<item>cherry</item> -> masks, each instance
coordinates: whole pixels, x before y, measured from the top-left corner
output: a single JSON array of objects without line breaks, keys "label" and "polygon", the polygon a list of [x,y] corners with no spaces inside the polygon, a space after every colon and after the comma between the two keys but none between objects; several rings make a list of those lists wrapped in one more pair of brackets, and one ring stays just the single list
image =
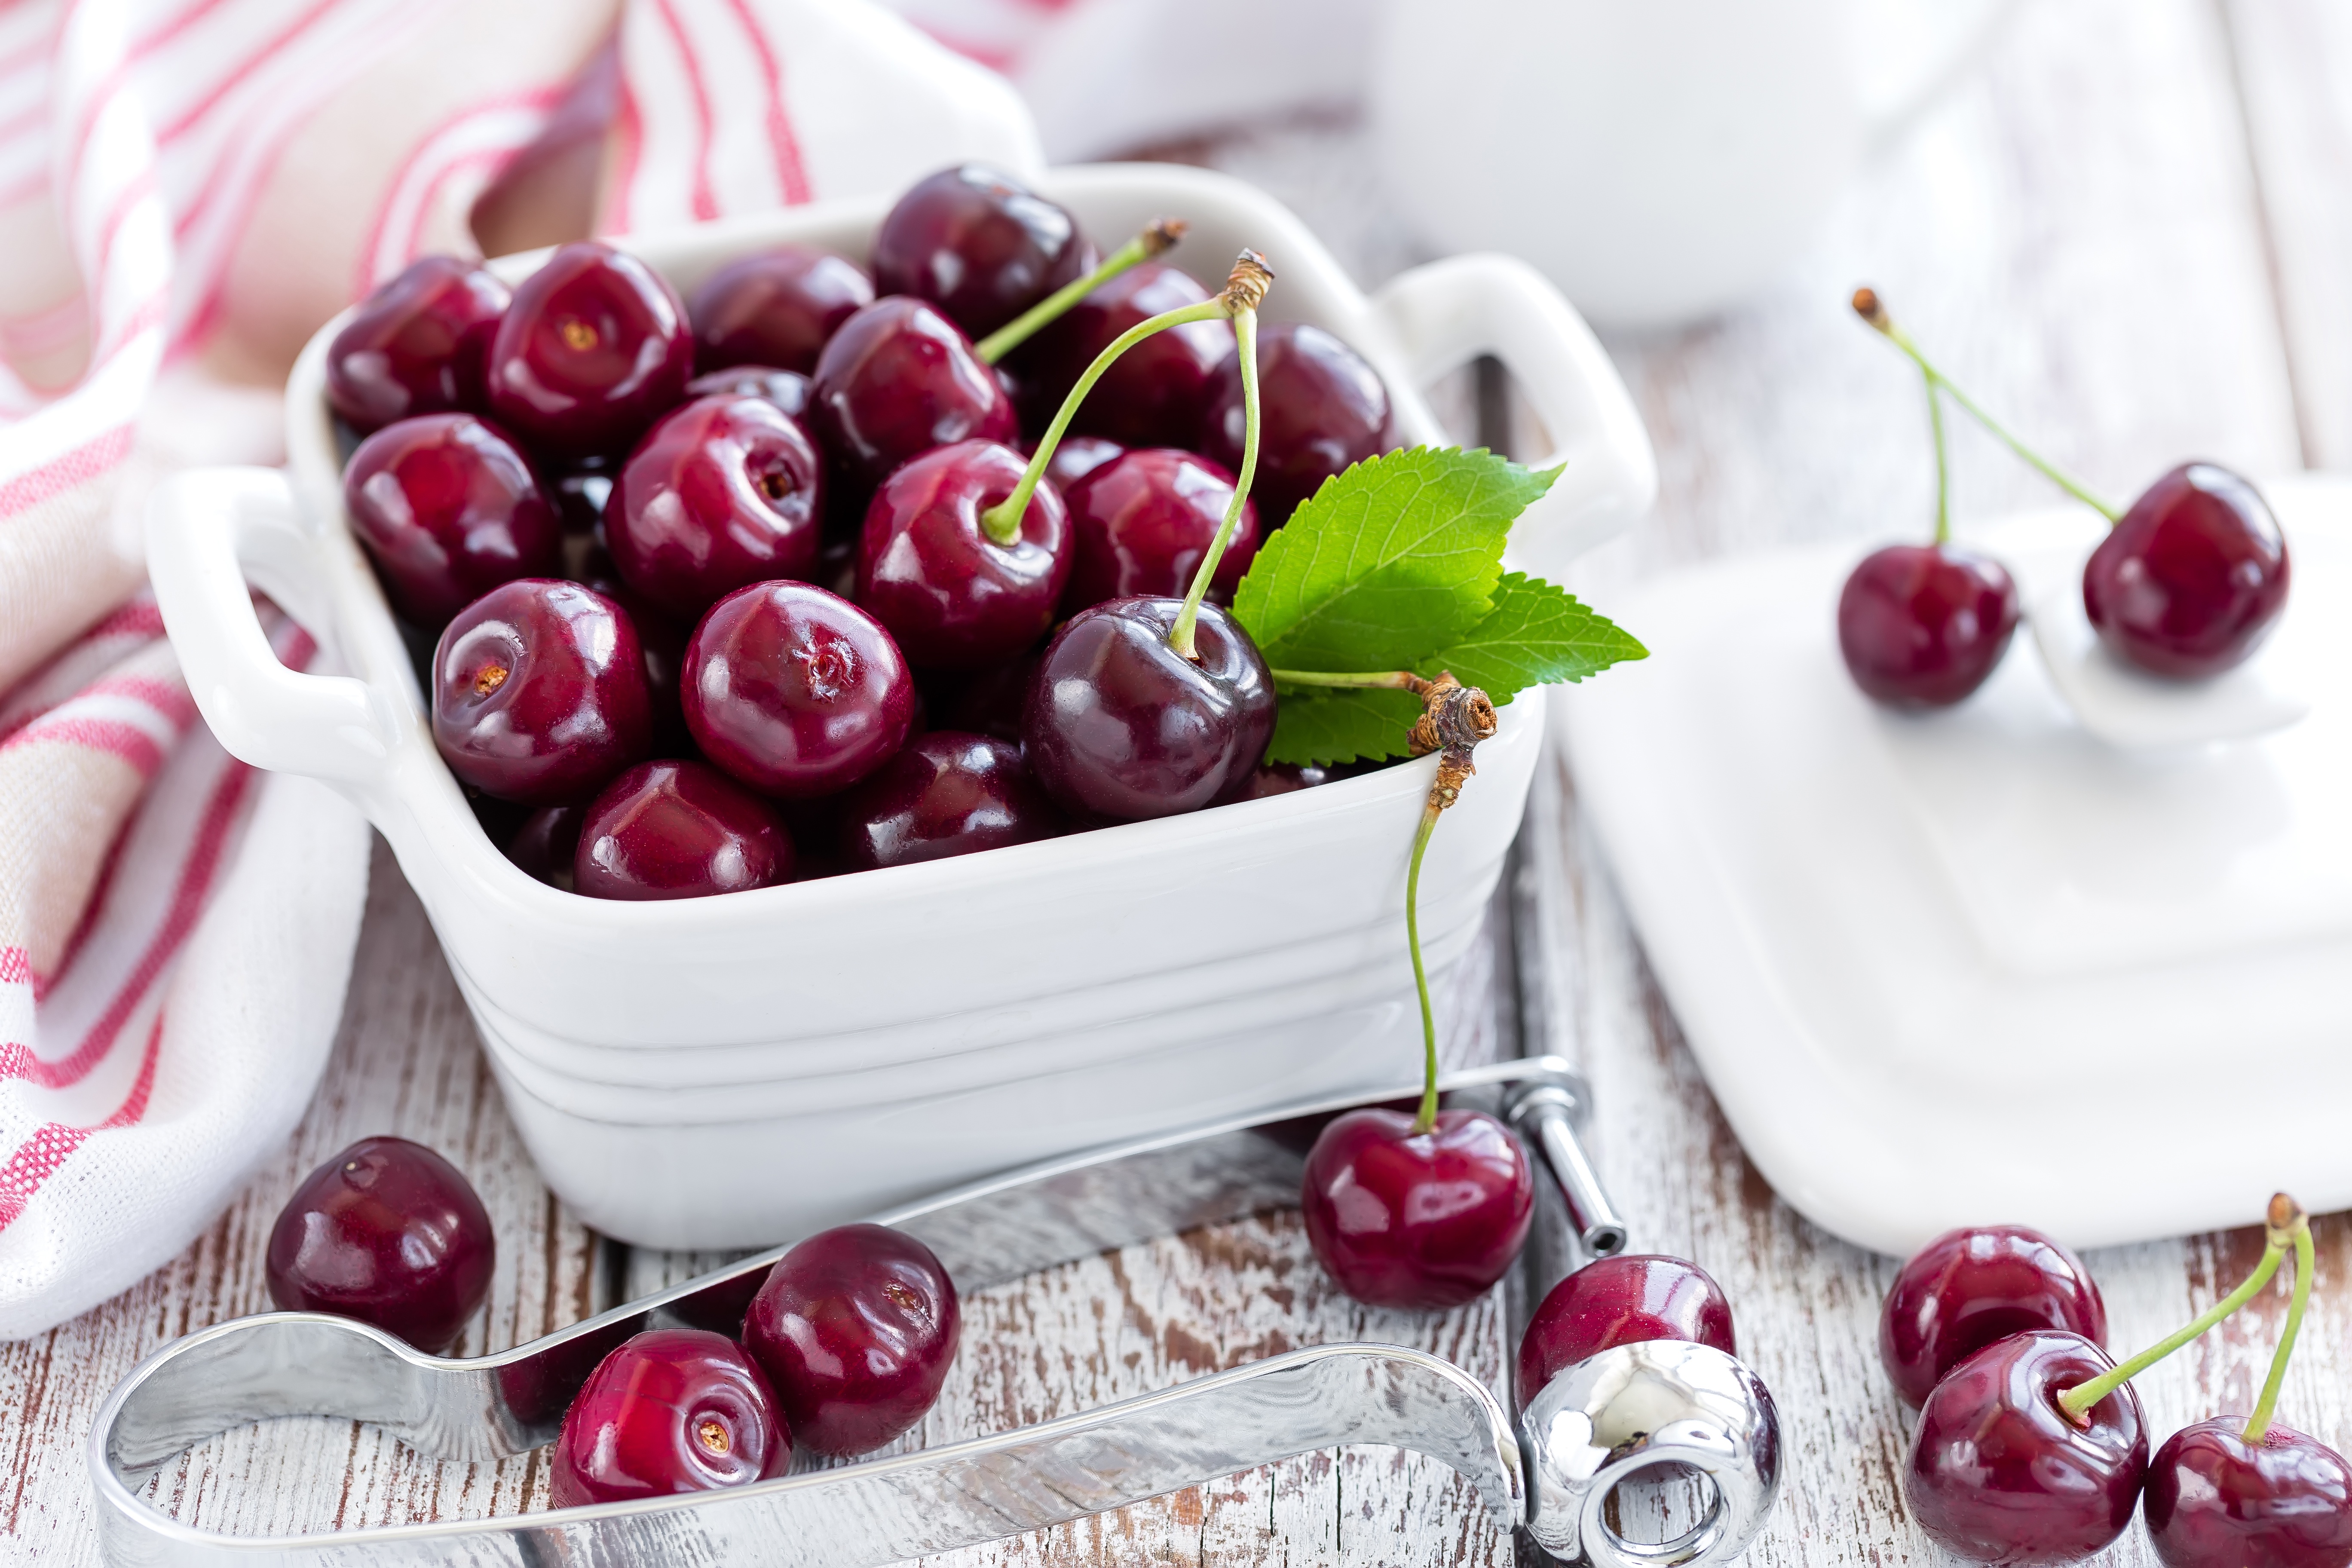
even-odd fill
[{"label": "cherry", "polygon": [[436,742],[457,777],[493,795],[530,805],[553,805],[586,798],[614,774],[643,755],[650,742],[652,720],[642,652],[629,618],[613,602],[579,584],[549,579],[524,579],[495,588],[458,614],[444,630],[435,651],[432,720]]},{"label": "cherry", "polygon": [[621,469],[604,523],[608,548],[624,580],[667,613],[690,622],[725,594],[753,583],[785,577],[804,579],[815,569],[823,514],[821,458],[799,423],[764,398],[717,395],[688,402],[656,424]]},{"label": "cherry", "polygon": [[510,296],[507,287],[485,270],[445,255],[422,258],[368,295],[329,346],[325,368],[326,395],[331,406],[355,432],[364,435],[402,418],[430,413],[484,408],[486,359]]},{"label": "cherry", "polygon": [[2011,575],[1997,561],[1950,544],[1887,546],[1865,557],[1848,577],[1838,605],[1840,651],[1855,683],[1874,700],[1904,708],[1946,707],[1966,699],[1984,682],[2005,653],[2020,618],[2018,594]]},{"label": "cherry", "polygon": [[1050,484],[1039,483],[1031,494],[1013,539],[1001,542],[984,530],[982,514],[1013,496],[1027,465],[1018,453],[994,442],[967,441],[925,452],[898,469],[876,491],[864,522],[857,560],[856,601],[887,626],[911,663],[926,667],[972,668],[1005,660],[1035,645],[1051,626],[1072,565],[1067,520],[1062,499]]},{"label": "cherry", "polygon": [[2163,475],[2137,499],[2090,557],[2083,577],[2084,606],[2104,642],[2117,657],[2159,676],[2186,680],[2210,677],[2244,661],[2263,641],[2284,606],[2291,574],[2287,546],[2277,522],[2260,493],[2244,479],[2214,464],[2192,461]]},{"label": "cherry", "polygon": [[[1061,603],[1066,614],[1114,598],[1139,595],[1182,596],[1221,525],[1236,484],[1232,474],[1208,458],[1170,448],[1133,449],[1087,474],[1066,496],[1074,542],[1072,566]],[[1239,521],[1217,568],[1211,591],[1230,596],[1259,548],[1257,515],[1254,503],[1244,500]],[[1176,335],[1171,330],[1147,341],[1145,346]]]},{"label": "cherry", "polygon": [[[1072,428],[1134,447],[1191,446],[1219,388],[1221,369],[1236,356],[1236,338],[1229,321],[1206,320],[1163,331],[1129,349],[1092,388],[1074,418]],[[1033,346],[1018,356],[1028,378],[1025,389],[1034,424],[1041,428],[1090,363],[1121,333],[1157,314],[1210,300],[1213,293],[1176,267],[1147,260],[1097,287],[1042,331]]]},{"label": "cherry", "polygon": [[691,370],[693,348],[682,306],[670,286],[641,260],[599,242],[564,244],[518,287],[490,350],[488,374],[489,411],[525,439],[559,457],[615,452],[626,448],[658,416],[679,400]]},{"label": "cherry", "polygon": [[1597,1259],[1564,1278],[1548,1293],[1528,1323],[1519,1348],[1516,1384],[1519,1409],[1562,1371],[1598,1352],[1619,1344],[1662,1339],[1700,1342],[1736,1355],[1731,1308],[1717,1282],[1695,1263],[1671,1257],[1627,1254]]},{"label": "cherry", "polygon": [[1009,442],[1017,435],[1017,419],[1004,388],[952,321],[919,300],[892,295],[857,311],[827,341],[813,375],[811,413],[827,454],[861,486],[877,485],[906,460],[932,448],[971,439]]},{"label": "cherry", "polygon": [[1440,1110],[1431,1131],[1415,1134],[1413,1116],[1392,1109],[1363,1109],[1339,1116],[1323,1130],[1307,1157],[1302,1205],[1309,1242],[1323,1266],[1352,1298],[1376,1306],[1426,1310],[1448,1309],[1476,1298],[1502,1277],[1517,1256],[1534,1210],[1532,1177],[1525,1152],[1503,1123],[1481,1111]]},{"label": "cherry", "polygon": [[[1253,497],[1269,528],[1280,526],[1326,479],[1385,448],[1391,409],[1386,390],[1373,368],[1339,339],[1312,325],[1285,323],[1262,327],[1257,341],[1262,428]],[[1243,455],[1244,416],[1237,356],[1224,366],[1202,423],[1196,449],[1237,473]]]},{"label": "cherry", "polygon": [[639,763],[614,777],[585,809],[572,863],[574,890],[587,896],[631,901],[708,896],[775,885],[791,879],[794,847],[773,809],[714,768],[695,761],[657,760]]},{"label": "cherry", "polygon": [[1118,443],[1097,437],[1066,434],[1049,458],[1045,476],[1066,499],[1069,489],[1088,473],[1118,457],[1126,449]]},{"label": "cherry", "polygon": [[690,398],[720,395],[762,397],[798,420],[806,412],[814,384],[806,374],[761,365],[745,364],[715,371],[697,376],[688,383],[684,393]]},{"label": "cherry", "polygon": [[527,815],[505,839],[502,849],[508,859],[530,877],[570,892],[573,886],[573,860],[586,808],[583,805],[572,804],[537,808]]},{"label": "cherry", "polygon": [[2090,1407],[2080,1426],[2059,1407],[2057,1394],[2111,1369],[2114,1364],[2098,1346],[2076,1333],[2043,1329],[2010,1335],[1962,1360],[1935,1388],[1923,1405],[1904,1469],[1904,1489],[1913,1520],[1939,1543],[1973,1561],[2008,1564],[2057,1563],[2087,1556],[2112,1542],[2129,1523],[2148,1462],[2148,1446],[2137,1397],[2126,1383]]},{"label": "cherry", "polygon": [[489,588],[516,578],[551,575],[562,562],[561,521],[521,453],[500,434],[470,414],[443,413],[404,419],[377,431],[360,445],[344,471],[344,493],[352,530],[376,566],[395,614],[420,626],[437,627]]},{"label": "cherry", "polygon": [[1055,289],[1086,275],[1094,263],[1076,221],[1065,208],[1035,194],[1008,174],[982,164],[969,163],[933,174],[909,189],[886,216],[876,234],[872,258],[876,283],[885,295],[911,295],[938,304],[963,331],[976,339],[1004,324]]},{"label": "cherry", "polygon": [[1254,773],[1249,784],[1239,798],[1263,799],[1318,786],[1331,781],[1335,775],[1330,769],[1317,764],[1262,763]]},{"label": "cherry", "polygon": [[2167,1568],[2346,1568],[2352,1561],[2352,1468],[2339,1454],[2311,1437],[2273,1423],[2256,1444],[2246,1441],[2239,1419],[2212,1419],[2175,1431],[2155,1452],[2146,1481],[2144,1513],[2152,1545]]},{"label": "cherry", "polygon": [[935,731],[918,736],[904,750],[849,792],[842,801],[838,839],[851,866],[862,869],[935,859],[1054,837],[1065,828],[1062,817],[1028,775],[1017,744],[966,731]]},{"label": "cherry", "polygon": [[714,605],[691,635],[680,681],[688,727],[706,757],[743,784],[789,800],[812,798],[838,791],[871,773],[899,749],[911,729],[916,696],[910,673],[888,631],[858,607],[811,584],[780,580],[742,588]]},{"label": "cherry", "polygon": [[825,341],[853,312],[875,300],[874,284],[859,268],[840,256],[808,247],[788,244],[738,258],[719,268],[695,290],[689,310],[695,339],[697,369],[705,374],[736,365],[757,365],[805,374],[812,369]]},{"label": "cherry", "polygon": [[822,1232],[795,1245],[775,1265],[749,1308],[743,1325],[743,1344],[768,1373],[795,1437],[807,1448],[835,1455],[864,1453],[881,1447],[914,1426],[936,1400],[957,1347],[961,1318],[956,1289],[936,1256],[918,1239],[881,1226],[857,1223]]},{"label": "cherry", "polygon": [[719,1489],[783,1475],[789,1467],[793,1440],[768,1380],[744,1350],[723,1334],[701,1329],[676,1328],[643,1331],[623,1342],[600,1362],[567,1411],[550,1464],[550,1501],[558,1509]]},{"label": "cherry", "polygon": [[270,1233],[265,1263],[271,1299],[281,1310],[329,1312],[367,1322],[431,1354],[447,1350],[488,1294],[496,1250],[489,1215],[464,1175],[438,1152],[404,1139],[376,1135],[355,1142],[309,1173],[280,1213]]},{"label": "cherry", "polygon": [[1198,660],[1184,659],[1168,642],[1183,604],[1173,597],[1114,600],[1082,611],[1055,633],[1039,664],[1024,711],[1023,740],[1031,772],[1058,805],[1074,813],[1127,821],[1197,810],[1245,789],[1272,734],[1276,706],[1271,677],[1247,634],[1216,605],[1202,604],[1197,622]]},{"label": "cherry", "polygon": [[1950,1369],[1985,1346],[2013,1334],[2041,1329],[2065,1330],[2103,1346],[2107,1328],[2103,1299],[2095,1282],[2074,1253],[2028,1226],[2004,1225],[1952,1229],[1930,1241],[1903,1266],[1883,1305],[1879,1334],[1880,1357],[1900,1398],[1916,1408]]}]

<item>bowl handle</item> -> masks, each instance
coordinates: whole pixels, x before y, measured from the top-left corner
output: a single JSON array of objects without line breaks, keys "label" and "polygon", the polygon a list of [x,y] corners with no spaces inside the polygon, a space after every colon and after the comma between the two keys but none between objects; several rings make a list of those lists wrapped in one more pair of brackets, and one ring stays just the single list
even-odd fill
[{"label": "bowl handle", "polygon": [[1525,262],[1502,254],[1462,255],[1417,268],[1394,278],[1374,299],[1374,309],[1392,333],[1412,376],[1423,384],[1481,354],[1495,354],[1519,382],[1557,446],[1537,467],[1565,466],[1549,493],[1522,516],[1512,533],[1513,562],[1554,577],[1577,555],[1628,527],[1648,510],[1658,487],[1655,457],[1627,389],[1586,323],[1553,285]]},{"label": "bowl handle", "polygon": [[279,469],[221,467],[182,473],[159,485],[148,506],[148,561],[152,587],[191,693],[212,732],[231,754],[257,767],[358,784],[375,780],[390,763],[396,727],[389,705],[359,679],[299,673],[281,664],[259,625],[247,581],[247,568],[295,608],[321,600],[314,542],[301,531],[288,479]]}]

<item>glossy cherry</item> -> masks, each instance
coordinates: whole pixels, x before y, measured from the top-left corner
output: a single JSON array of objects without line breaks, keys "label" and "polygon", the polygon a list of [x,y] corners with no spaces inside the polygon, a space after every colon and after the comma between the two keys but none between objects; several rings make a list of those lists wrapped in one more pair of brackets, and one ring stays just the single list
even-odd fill
[{"label": "glossy cherry", "polygon": [[1879,1333],[1879,1355],[1901,1399],[1918,1407],[1949,1370],[1983,1347],[2013,1334],[2039,1329],[2064,1330],[2104,1345],[2107,1320],[2098,1287],[2076,1255],[2039,1231],[2016,1225],[1958,1228],[1934,1238],[1906,1262],[1883,1304]]},{"label": "glossy cherry", "polygon": [[346,506],[354,532],[374,563],[395,614],[422,627],[437,627],[481,594],[506,581],[554,574],[561,562],[562,531],[559,517],[520,449],[472,414],[443,413],[398,421],[368,437],[353,454],[343,474]]},{"label": "glossy cherry", "polygon": [[[1165,330],[1128,350],[1097,381],[1074,416],[1072,429],[1138,447],[1189,447],[1197,437],[1212,401],[1219,395],[1222,368],[1237,355],[1232,323],[1217,319]],[[1180,268],[1148,260],[1101,284],[1045,329],[1017,356],[1027,377],[1024,405],[1035,426],[1043,428],[1087,367],[1121,333],[1155,315],[1207,300],[1213,295]]]},{"label": "glossy cherry", "polygon": [[626,1340],[599,1363],[568,1409],[550,1464],[550,1502],[558,1509],[723,1489],[782,1475],[789,1468],[793,1439],[766,1376],[741,1347],[723,1334],[701,1329],[647,1330]]},{"label": "glossy cherry", "polygon": [[1398,1110],[1365,1108],[1338,1117],[1323,1130],[1307,1157],[1301,1204],[1309,1241],[1319,1261],[1349,1295],[1370,1305],[1441,1310],[1475,1299],[1499,1279],[1516,1258],[1526,1237],[1533,1209],[1532,1174],[1524,1151],[1502,1122],[1481,1111],[1442,1110],[1431,1132],[1414,1134],[1412,1115]]},{"label": "glossy cherry", "polygon": [[940,858],[1054,837],[1066,827],[1062,816],[1028,775],[1017,744],[969,731],[934,731],[922,734],[842,798],[837,833],[844,857],[856,868],[871,868]]},{"label": "glossy cherry", "polygon": [[356,432],[368,434],[394,421],[429,413],[460,410],[480,412],[485,405],[484,366],[509,294],[506,286],[486,271],[449,256],[429,256],[419,259],[368,295],[329,346],[325,366],[326,395],[334,411]]},{"label": "glossy cherry", "polygon": [[[1113,598],[1139,595],[1182,596],[1223,520],[1234,489],[1234,475],[1208,458],[1171,448],[1137,448],[1093,469],[1066,494],[1073,539],[1071,569],[1061,602],[1066,615]],[[1255,504],[1246,500],[1213,583],[1212,592],[1229,597],[1255,555],[1260,542]]]},{"label": "glossy cherry", "polygon": [[1245,790],[1272,735],[1276,707],[1272,679],[1248,634],[1214,605],[1202,605],[1197,621],[1197,661],[1182,658],[1167,640],[1182,607],[1177,599],[1140,597],[1110,601],[1081,612],[1056,632],[1042,658],[1024,708],[1022,736],[1030,770],[1054,799],[1073,814],[1130,820],[1191,812]]},{"label": "glossy cherry", "polygon": [[1066,498],[1069,488],[1088,473],[1118,457],[1126,449],[1118,443],[1097,437],[1066,434],[1048,460],[1045,475]]},{"label": "glossy cherry", "polygon": [[1515,1390],[1519,1409],[1561,1372],[1593,1354],[1616,1345],[1659,1339],[1689,1341],[1736,1355],[1732,1312],[1727,1297],[1712,1277],[1690,1260],[1655,1255],[1621,1255],[1594,1260],[1554,1285],[1530,1320],[1519,1347]]},{"label": "glossy cherry", "polygon": [[721,395],[762,397],[797,419],[806,412],[814,385],[806,374],[756,364],[745,364],[698,374],[688,382],[685,390],[688,398]]},{"label": "glossy cherry", "polygon": [[683,307],[667,283],[638,258],[599,242],[576,242],[559,247],[540,269],[519,284],[490,350],[488,376],[489,411],[505,426],[538,448],[558,456],[622,452],[681,397],[692,368],[693,346]]},{"label": "glossy cherry", "polygon": [[921,300],[892,295],[856,312],[825,344],[813,376],[811,416],[828,456],[860,485],[876,486],[907,460],[935,447],[967,440],[1010,442],[1017,434],[1017,418],[1003,385],[954,323]]},{"label": "glossy cherry", "polygon": [[637,764],[614,778],[586,808],[572,858],[573,889],[585,896],[628,900],[651,900],[709,896],[775,885],[791,879],[794,847],[773,807],[715,769],[696,761],[656,760]]},{"label": "glossy cherry", "polygon": [[909,460],[876,490],[859,538],[856,601],[887,626],[908,659],[919,667],[971,668],[1007,660],[1035,645],[1053,625],[1071,566],[1070,534],[1063,500],[1048,481],[1034,487],[1013,542],[1001,544],[982,531],[982,514],[1015,493],[1026,465],[1012,447],[974,440],[935,449]]},{"label": "glossy cherry", "polygon": [[937,1399],[961,1335],[956,1288],[935,1255],[918,1239],[885,1226],[860,1224],[829,1229],[798,1243],[779,1260],[753,1300],[743,1323],[743,1343],[770,1376],[796,1441],[821,1453],[847,1455],[878,1448],[914,1426]]},{"label": "glossy cherry", "polygon": [[2199,1422],[2177,1431],[2158,1447],[2148,1468],[2142,1507],[2151,1542],[2167,1568],[2346,1568],[2352,1561],[2352,1468],[2339,1454],[2313,1438],[2272,1422],[2259,1444],[2244,1441],[2242,1416]]},{"label": "glossy cherry", "polygon": [[814,247],[788,244],[742,257],[722,266],[695,290],[689,310],[696,344],[696,367],[704,374],[746,363],[805,374],[812,370],[826,340],[853,312],[875,300],[874,285],[862,269],[842,257]]},{"label": "glossy cherry", "polygon": [[785,577],[806,579],[816,566],[824,515],[821,455],[798,422],[764,398],[717,395],[688,402],[656,424],[621,469],[604,519],[606,544],[624,580],[668,614],[690,623],[722,595],[752,583]]},{"label": "glossy cherry", "polygon": [[550,579],[523,579],[492,590],[455,616],[441,635],[433,662],[432,723],[441,754],[457,778],[496,796],[536,805],[583,800],[646,752],[651,738],[652,716],[641,647],[627,616],[614,603],[580,584]]},{"label": "glossy cherry", "polygon": [[1331,781],[1335,775],[1329,768],[1316,764],[1279,763],[1261,763],[1254,772],[1251,781],[1239,798],[1263,799],[1319,786]]},{"label": "glossy cherry", "polygon": [[689,639],[680,685],[687,723],[703,755],[743,784],[788,800],[812,799],[845,788],[880,766],[903,745],[914,720],[915,690],[908,668],[887,631],[857,606],[811,584],[780,580],[740,589],[710,608]]},{"label": "glossy cherry", "polygon": [[2250,481],[2218,465],[2193,461],[2169,470],[2137,498],[2090,557],[2082,580],[2085,610],[2105,646],[2118,657],[2155,674],[2179,679],[2203,679],[2232,668],[2249,657],[2268,635],[2285,605],[2291,574],[2286,542],[2269,507]]},{"label": "glossy cherry", "polygon": [[431,1354],[447,1350],[488,1294],[496,1250],[489,1216],[465,1176],[438,1152],[402,1138],[379,1136],[362,1139],[318,1167],[299,1185],[272,1226],[265,1263],[271,1299],[280,1310],[329,1312],[370,1323]]},{"label": "glossy cherry", "polygon": [[2070,1563],[2105,1548],[2127,1528],[2148,1463],[2148,1444],[2137,1395],[2126,1383],[2092,1407],[2080,1427],[2058,1406],[2057,1394],[2111,1369],[2114,1363],[2099,1347],[2076,1333],[2036,1329],[1997,1341],[1959,1363],[1936,1387],[1922,1408],[1905,1465],[1903,1488],[1912,1519],[1936,1541],[1962,1557],[1987,1563],[2030,1564]]},{"label": "glossy cherry", "polygon": [[977,339],[1004,324],[1050,292],[1084,276],[1092,264],[1077,225],[1067,210],[1032,191],[1010,175],[983,164],[968,163],[927,176],[906,193],[885,217],[876,234],[872,258],[876,283],[885,295],[909,295],[933,302],[967,332]]},{"label": "glossy cherry", "polygon": [[[1385,387],[1370,365],[1336,337],[1312,325],[1284,323],[1263,326],[1258,336],[1262,445],[1252,495],[1268,529],[1280,526],[1297,506],[1335,474],[1385,449],[1391,408]],[[1239,471],[1245,426],[1237,358],[1226,363],[1205,414],[1195,447],[1231,471]]]},{"label": "glossy cherry", "polygon": [[1899,708],[1930,708],[1955,705],[1980,687],[2006,652],[2020,617],[2018,592],[2009,573],[1995,560],[1950,544],[1887,546],[1865,557],[1851,573],[1841,594],[1837,619],[1841,652],[1854,682],[1873,699]]},{"label": "glossy cherry", "polygon": [[537,808],[528,813],[506,838],[501,847],[508,859],[534,879],[570,892],[573,885],[573,861],[586,807],[579,803]]}]

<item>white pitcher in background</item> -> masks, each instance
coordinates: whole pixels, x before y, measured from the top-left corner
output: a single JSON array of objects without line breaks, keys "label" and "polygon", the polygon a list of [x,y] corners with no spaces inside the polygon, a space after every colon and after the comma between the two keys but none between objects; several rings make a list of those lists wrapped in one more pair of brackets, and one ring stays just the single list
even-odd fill
[{"label": "white pitcher in background", "polygon": [[1632,328],[1680,325],[1727,306],[1764,283],[1809,240],[1861,163],[1969,64],[2014,0],[1388,0],[1373,62],[1370,103],[1393,197],[1419,237],[1435,248],[1512,251],[1543,268],[1597,324]]}]

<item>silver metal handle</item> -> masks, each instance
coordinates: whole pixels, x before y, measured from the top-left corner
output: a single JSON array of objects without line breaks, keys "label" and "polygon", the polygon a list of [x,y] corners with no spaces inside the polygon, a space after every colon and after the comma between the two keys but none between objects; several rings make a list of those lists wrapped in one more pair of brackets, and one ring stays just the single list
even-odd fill
[{"label": "silver metal handle", "polygon": [[1588,1116],[1589,1092],[1579,1075],[1572,1083],[1549,1081],[1523,1084],[1506,1098],[1504,1116],[1524,1140],[1538,1149],[1565,1202],[1570,1224],[1587,1252],[1596,1259],[1622,1253],[1629,1242],[1626,1224],[1616,1211],[1580,1140],[1577,1125]]}]

